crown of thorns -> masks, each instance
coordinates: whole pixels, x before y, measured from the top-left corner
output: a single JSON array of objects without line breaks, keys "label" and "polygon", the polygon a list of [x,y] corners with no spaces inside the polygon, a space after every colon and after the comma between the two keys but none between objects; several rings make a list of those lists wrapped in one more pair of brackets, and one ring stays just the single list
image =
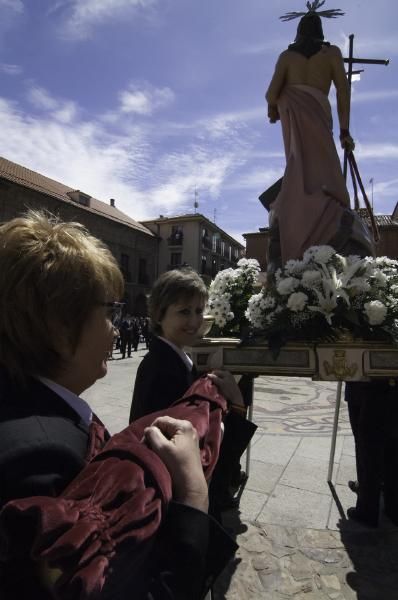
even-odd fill
[{"label": "crown of thorns", "polygon": [[289,21],[307,15],[316,14],[321,17],[330,18],[336,18],[345,14],[344,12],[339,9],[334,9],[319,11],[317,10],[325,4],[325,0],[316,0],[312,2],[307,1],[306,4],[308,11],[306,12],[289,12],[279,18],[283,21]]}]

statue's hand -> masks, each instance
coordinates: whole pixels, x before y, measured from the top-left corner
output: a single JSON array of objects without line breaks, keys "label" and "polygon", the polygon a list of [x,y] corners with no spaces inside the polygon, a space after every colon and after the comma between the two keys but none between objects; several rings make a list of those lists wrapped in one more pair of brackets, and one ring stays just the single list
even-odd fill
[{"label": "statue's hand", "polygon": [[353,139],[350,134],[348,129],[341,129],[340,132],[340,137],[341,147],[348,153],[353,152],[355,148],[355,143]]},{"label": "statue's hand", "polygon": [[270,123],[274,123],[280,119],[280,117],[277,106],[275,105],[268,105],[268,116]]}]

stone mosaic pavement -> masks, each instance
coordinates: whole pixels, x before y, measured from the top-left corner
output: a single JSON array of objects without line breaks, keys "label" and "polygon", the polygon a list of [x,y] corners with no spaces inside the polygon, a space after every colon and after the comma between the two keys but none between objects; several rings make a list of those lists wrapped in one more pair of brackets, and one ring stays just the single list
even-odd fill
[{"label": "stone mosaic pavement", "polygon": [[[355,504],[355,495],[347,488],[347,480],[355,478],[354,449],[346,408],[343,402],[339,424],[332,489],[326,483],[336,388],[336,384],[300,378],[274,377],[258,377],[255,384],[254,419],[258,426],[251,448],[249,480],[240,492],[240,509],[223,513],[224,525],[238,541],[239,549],[234,561],[225,569],[214,590],[214,600],[321,600],[330,598],[336,600],[398,600],[398,530],[384,517],[378,530],[371,530],[346,520],[345,509]],[[136,369],[146,350],[142,347],[130,359],[120,360],[117,352],[110,363],[108,376],[86,392],[85,397],[112,431],[119,431],[127,422]]]}]

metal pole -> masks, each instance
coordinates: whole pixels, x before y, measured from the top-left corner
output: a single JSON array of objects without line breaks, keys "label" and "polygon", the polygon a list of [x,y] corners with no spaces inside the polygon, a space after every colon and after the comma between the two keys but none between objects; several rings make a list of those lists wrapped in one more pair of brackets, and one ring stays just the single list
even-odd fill
[{"label": "metal pole", "polygon": [[341,400],[342,382],[340,380],[337,385],[336,396],[335,410],[333,426],[331,446],[330,453],[328,474],[327,481],[329,484],[332,480],[336,442],[338,425],[339,415]]},{"label": "metal pole", "polygon": [[[250,468],[251,448],[251,441],[250,441],[246,449],[246,475],[249,476]],[[247,417],[249,421],[253,422],[253,388],[252,389],[252,400],[248,408],[248,413]]]},{"label": "metal pole", "polygon": [[372,176],[371,183],[371,199],[372,211],[373,213],[374,204],[373,200],[374,200],[373,194],[374,188],[374,181]]},{"label": "metal pole", "polygon": [[[349,104],[348,125],[348,129],[350,124],[351,100],[352,77],[353,67],[353,52],[354,34],[350,34],[349,39],[349,51],[348,70],[347,79],[348,77],[349,95]],[[344,153],[343,174],[346,181],[347,178],[348,155],[345,149]]]}]

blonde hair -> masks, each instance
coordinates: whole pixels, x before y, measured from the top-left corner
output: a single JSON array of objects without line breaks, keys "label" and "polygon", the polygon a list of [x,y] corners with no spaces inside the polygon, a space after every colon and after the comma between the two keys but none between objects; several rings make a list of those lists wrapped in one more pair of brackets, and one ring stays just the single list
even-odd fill
[{"label": "blonde hair", "polygon": [[53,376],[62,368],[62,359],[59,349],[59,341],[64,336],[72,349],[76,348],[84,325],[94,308],[103,302],[118,300],[123,296],[123,278],[116,261],[108,248],[99,240],[91,235],[80,223],[62,222],[52,215],[37,211],[29,211],[24,216],[11,220],[0,227],[0,362],[11,375],[21,378],[31,375]]},{"label": "blonde hair", "polygon": [[197,296],[206,301],[208,296],[208,291],[204,282],[198,273],[192,269],[188,268],[170,270],[164,273],[157,279],[153,286],[148,303],[148,311],[150,319],[151,330],[159,336],[162,332],[160,322],[163,318],[169,306],[177,302],[187,300]]}]

